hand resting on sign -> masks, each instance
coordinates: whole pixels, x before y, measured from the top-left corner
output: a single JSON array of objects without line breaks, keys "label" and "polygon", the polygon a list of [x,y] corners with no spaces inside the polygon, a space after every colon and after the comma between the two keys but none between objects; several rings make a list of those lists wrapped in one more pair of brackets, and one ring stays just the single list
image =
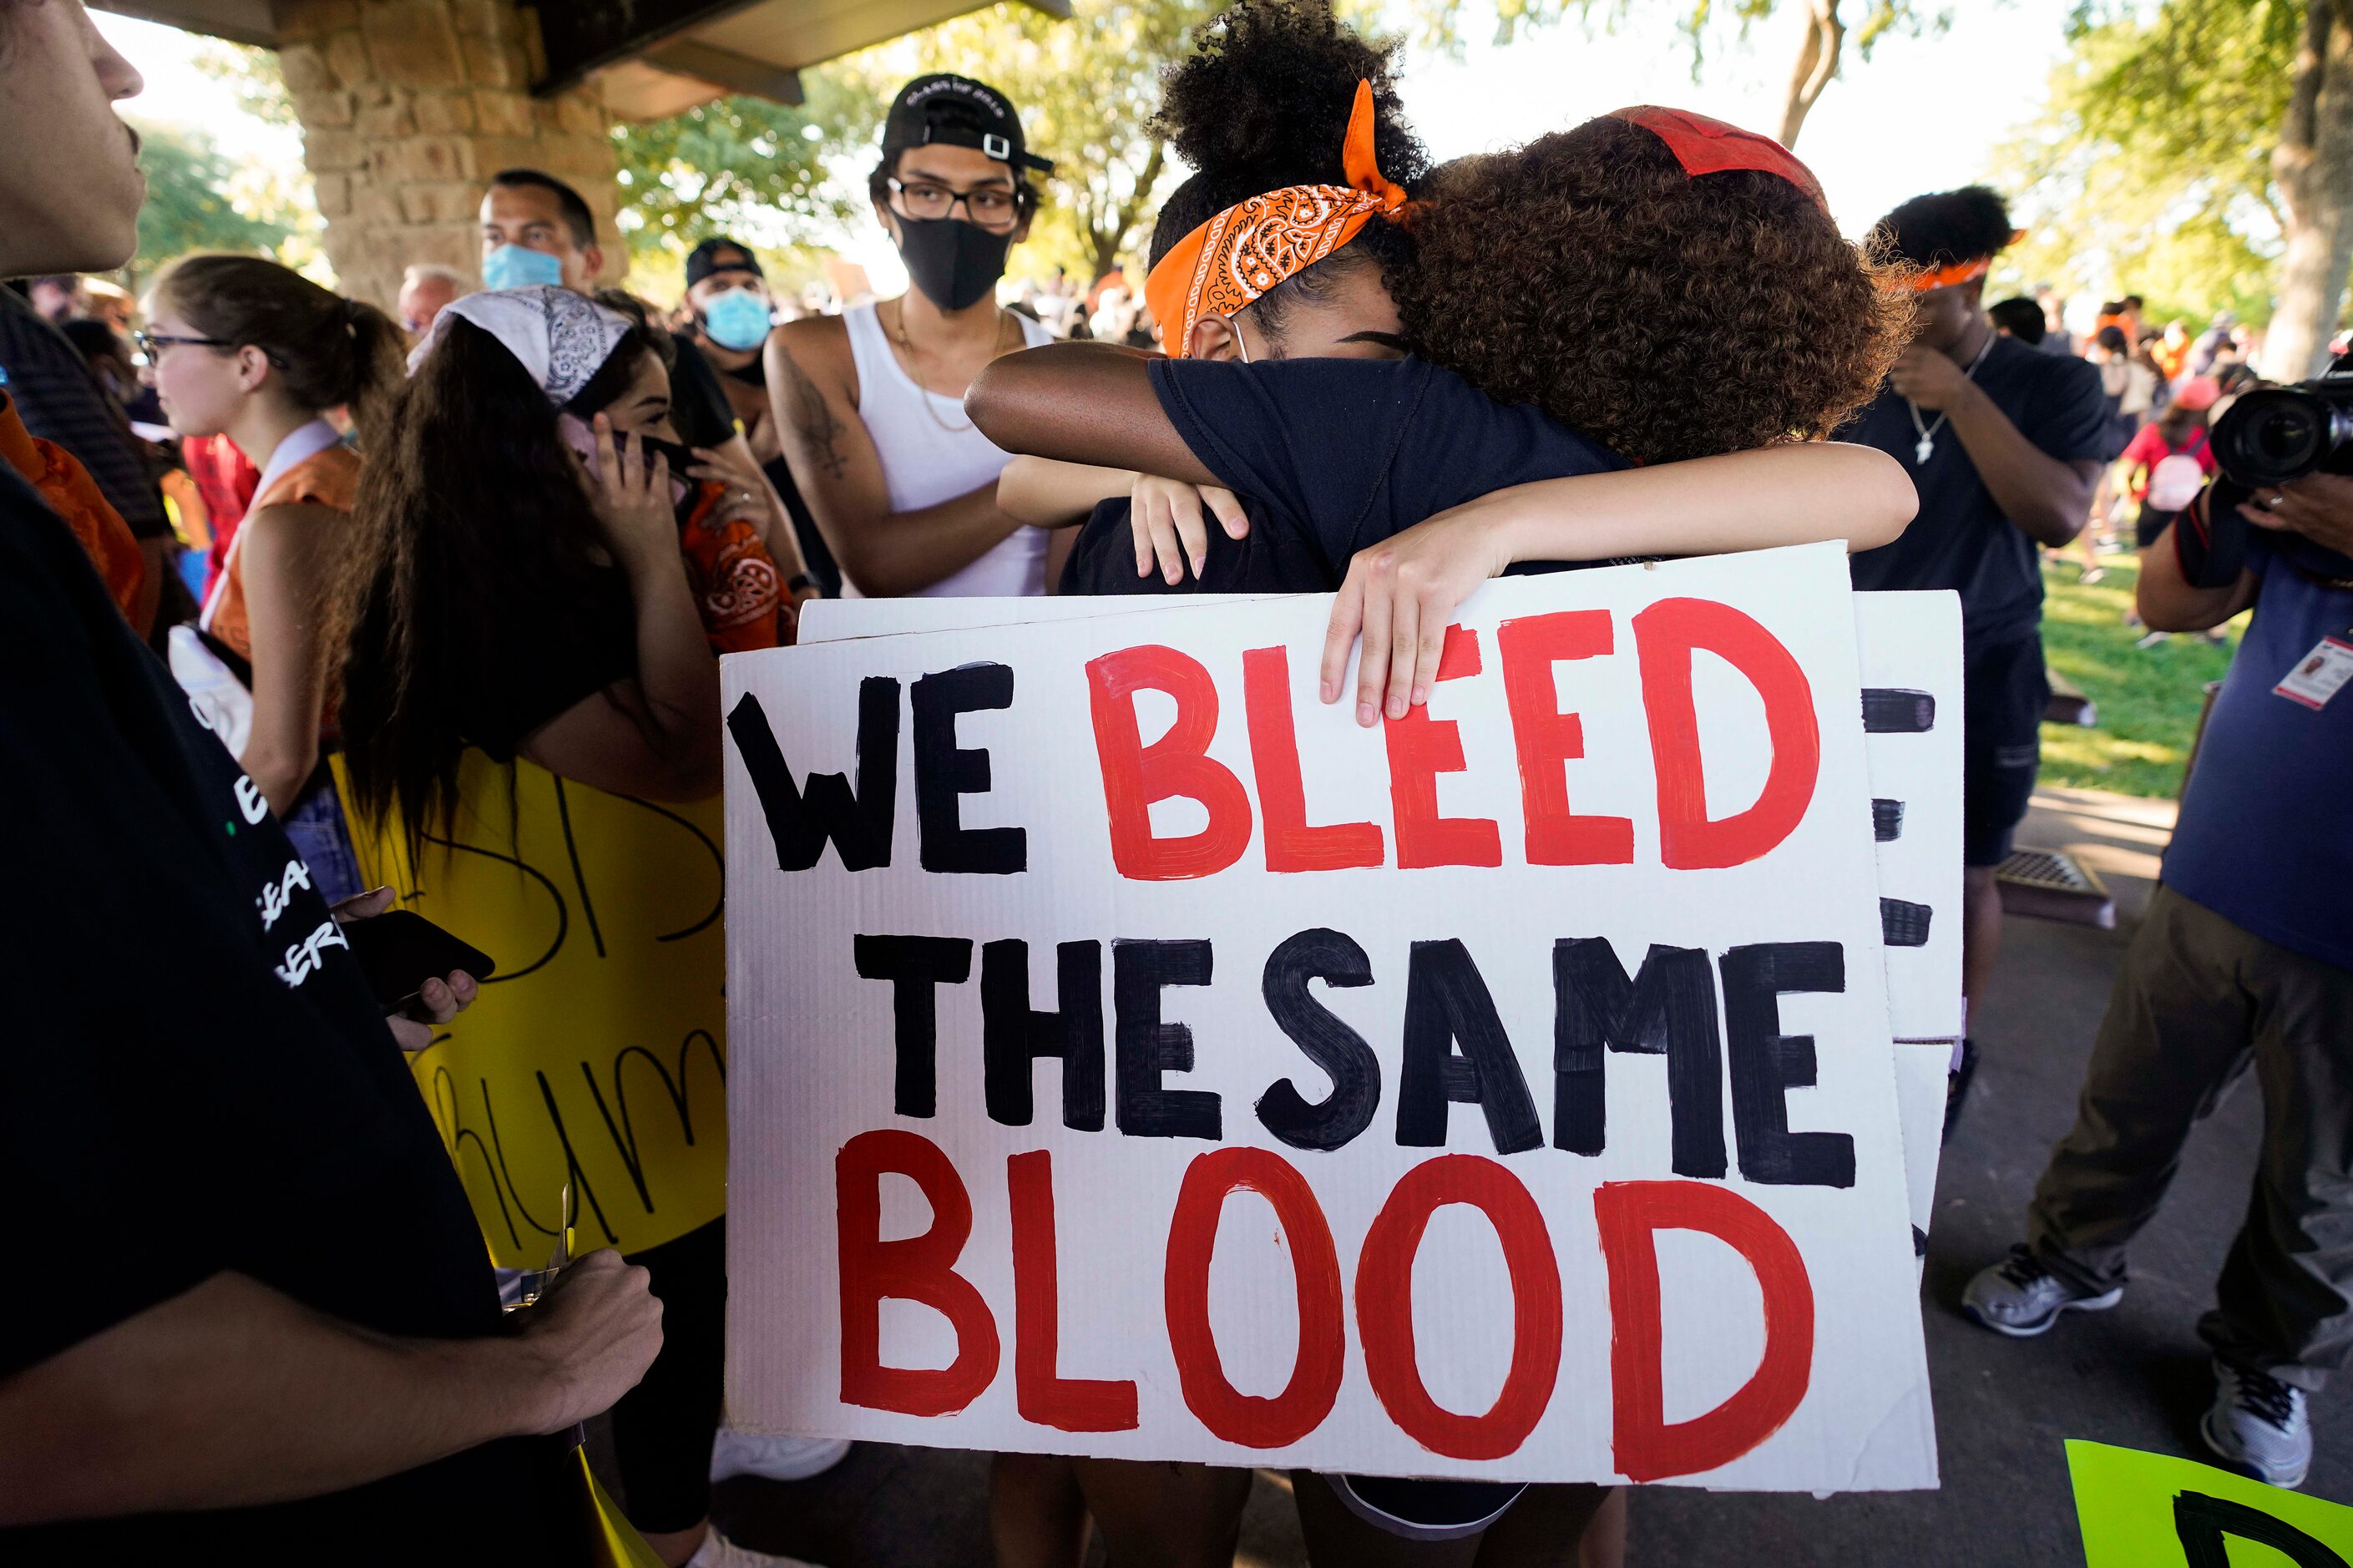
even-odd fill
[{"label": "hand resting on sign", "polygon": [[1832,442],[1805,442],[1630,469],[1535,481],[1491,492],[1436,514],[1354,555],[1328,622],[1319,695],[1326,704],[1340,700],[1350,650],[1361,632],[1356,720],[1366,727],[1426,702],[1438,676],[1446,629],[1456,609],[1482,582],[1524,562],[1603,562],[1631,557],[1684,557],[1839,540],[1853,552],[1877,548],[1898,537],[1917,510],[1917,494],[1900,463],[1875,449]]},{"label": "hand resting on sign", "polygon": [[[385,1020],[401,1049],[413,1053],[427,1049],[433,1042],[435,1029],[451,1021],[476,999],[480,987],[474,976],[462,972],[452,972],[445,978],[427,978],[419,989],[417,1003],[405,1014],[389,1016]],[[332,905],[331,913],[339,926],[383,915],[393,906],[394,893],[385,886]]]}]

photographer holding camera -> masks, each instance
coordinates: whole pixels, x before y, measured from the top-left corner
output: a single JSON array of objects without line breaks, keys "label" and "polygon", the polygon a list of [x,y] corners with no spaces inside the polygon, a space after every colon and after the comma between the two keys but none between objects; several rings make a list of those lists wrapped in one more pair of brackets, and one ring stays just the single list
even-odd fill
[{"label": "photographer holding camera", "polygon": [[2341,365],[2316,384],[2249,392],[2215,429],[2212,446],[2223,473],[2142,556],[2137,608],[2153,629],[2211,628],[2252,605],[2254,614],[2209,720],[2147,915],[2128,948],[2094,1047],[2074,1126],[2054,1151],[2030,1207],[2030,1240],[1971,1280],[1962,1305],[1979,1324],[2015,1338],[2042,1334],[2066,1310],[2105,1310],[2121,1299],[2126,1247],[2160,1204],[2190,1130],[2252,1064],[2264,1094],[2265,1131],[2251,1203],[2199,1331],[2212,1352],[2218,1393],[2200,1428],[2210,1447],[2273,1485],[2298,1486],[2313,1456],[2306,1398],[2353,1350],[2353,375]]}]

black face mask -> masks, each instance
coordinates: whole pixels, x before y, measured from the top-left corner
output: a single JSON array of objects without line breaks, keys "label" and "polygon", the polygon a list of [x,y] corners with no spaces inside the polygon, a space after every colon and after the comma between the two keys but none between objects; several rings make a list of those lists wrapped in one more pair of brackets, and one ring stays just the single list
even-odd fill
[{"label": "black face mask", "polygon": [[913,285],[942,310],[954,311],[967,308],[991,294],[1005,268],[1014,232],[991,233],[962,219],[913,220],[898,216],[901,232],[899,248]]}]

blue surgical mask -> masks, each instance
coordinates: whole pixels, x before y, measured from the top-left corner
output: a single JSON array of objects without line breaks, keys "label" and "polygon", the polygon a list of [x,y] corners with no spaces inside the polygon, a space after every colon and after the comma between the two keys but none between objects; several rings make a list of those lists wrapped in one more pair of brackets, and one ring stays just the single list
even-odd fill
[{"label": "blue surgical mask", "polygon": [[771,329],[770,303],[749,289],[738,287],[711,298],[702,308],[703,328],[714,342],[732,351],[747,352],[760,346]]},{"label": "blue surgical mask", "polygon": [[483,258],[480,270],[486,289],[499,290],[544,285],[560,286],[563,281],[562,263],[558,258],[510,243],[500,246]]}]

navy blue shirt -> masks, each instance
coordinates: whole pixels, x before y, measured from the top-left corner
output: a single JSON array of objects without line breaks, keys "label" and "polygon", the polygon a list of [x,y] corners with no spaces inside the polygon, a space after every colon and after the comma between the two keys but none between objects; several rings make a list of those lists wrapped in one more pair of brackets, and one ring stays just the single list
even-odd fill
[{"label": "navy blue shirt", "polygon": [[[1908,402],[1888,384],[1834,438],[1876,447],[1900,461],[1918,489],[1919,512],[1899,538],[1886,546],[1851,556],[1852,583],[1857,590],[1953,590],[1961,597],[1966,641],[1973,647],[2031,636],[2040,625],[2042,590],[2036,542],[2005,516],[1948,422],[1935,431],[1932,455],[1925,466],[1915,461],[1919,436]],[[2117,451],[2098,369],[2086,361],[2039,353],[2011,338],[1995,337],[1975,382],[2030,442],[2060,461],[2108,461]],[[1922,410],[1920,424],[1934,426],[1939,416]]]},{"label": "navy blue shirt", "polygon": [[2353,689],[2343,689],[2317,711],[2274,689],[2327,636],[2353,643],[2353,589],[2334,587],[2286,558],[2259,531],[2251,531],[2250,565],[2263,574],[2253,616],[2211,711],[2163,864],[2163,879],[2169,888],[2261,938],[2353,972]]},{"label": "navy blue shirt", "polygon": [[[1624,468],[1624,459],[1528,406],[1499,405],[1451,372],[1410,356],[1400,360],[1304,359],[1258,363],[1155,360],[1149,373],[1161,405],[1194,455],[1244,502],[1252,524],[1246,539],[1235,542],[1211,523],[1208,560],[1197,589],[1214,592],[1336,591],[1355,553],[1440,512],[1500,488]],[[1126,502],[1104,502],[1085,526],[1062,584],[1063,592],[1105,594],[1170,591],[1159,577],[1137,578]],[[1514,571],[1544,570],[1551,563],[1523,563]]]}]

